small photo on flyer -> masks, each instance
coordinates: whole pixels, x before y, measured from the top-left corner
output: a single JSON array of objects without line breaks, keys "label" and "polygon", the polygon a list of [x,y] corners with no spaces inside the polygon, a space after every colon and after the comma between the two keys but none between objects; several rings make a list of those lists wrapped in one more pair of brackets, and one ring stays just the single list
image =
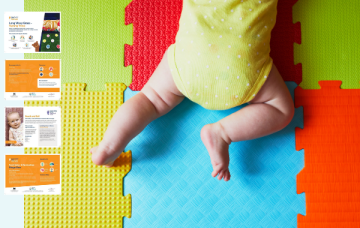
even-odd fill
[{"label": "small photo on flyer", "polygon": [[5,147],[61,147],[61,111],[59,107],[5,107]]}]

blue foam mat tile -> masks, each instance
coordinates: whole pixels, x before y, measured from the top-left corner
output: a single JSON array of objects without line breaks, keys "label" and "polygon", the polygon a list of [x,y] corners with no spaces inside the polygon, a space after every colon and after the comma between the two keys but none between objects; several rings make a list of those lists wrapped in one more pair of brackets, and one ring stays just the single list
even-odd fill
[{"label": "blue foam mat tile", "polygon": [[[230,144],[230,165],[231,179],[228,183],[211,177],[212,168],[207,151],[201,140],[200,135],[201,128],[206,124],[215,122],[244,107],[243,106],[223,111],[213,111],[207,110],[185,98],[183,102],[166,115],[156,120],[147,126],[144,131],[130,142],[125,151],[132,150],[133,159],[132,170],[125,178],[125,194],[132,193],[132,219],[124,219],[124,227],[293,227],[297,227],[297,214],[305,214],[305,194],[296,195],[296,176],[304,166],[304,152],[295,150],[295,127],[303,127],[303,116],[301,108],[296,109],[294,119],[285,129],[272,135],[249,141]],[[124,95],[125,101],[137,93],[127,88]],[[286,82],[287,86],[293,95],[296,84],[292,82]]]}]

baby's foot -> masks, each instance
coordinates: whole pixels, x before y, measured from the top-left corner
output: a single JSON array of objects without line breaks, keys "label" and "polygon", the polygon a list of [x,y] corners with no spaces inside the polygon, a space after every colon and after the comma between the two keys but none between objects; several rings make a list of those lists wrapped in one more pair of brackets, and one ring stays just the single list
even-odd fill
[{"label": "baby's foot", "polygon": [[90,151],[90,152],[92,155],[92,160],[94,164],[99,165],[104,165],[104,166],[109,168],[112,167],[114,162],[118,157],[121,154],[122,150],[112,151],[110,150],[106,147],[99,145],[101,146],[95,147],[93,147]]},{"label": "baby's foot", "polygon": [[225,181],[230,180],[230,174],[228,169],[229,163],[229,153],[228,151],[231,141],[224,133],[223,129],[219,123],[209,124],[204,126],[201,131],[201,138],[203,142],[207,149],[210,156],[213,169],[212,176],[216,178],[217,174],[220,181],[223,177]]}]

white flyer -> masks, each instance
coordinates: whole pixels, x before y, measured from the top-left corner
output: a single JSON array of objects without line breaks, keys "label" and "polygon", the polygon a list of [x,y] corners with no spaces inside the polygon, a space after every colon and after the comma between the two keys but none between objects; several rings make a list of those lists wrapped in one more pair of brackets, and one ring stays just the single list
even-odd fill
[{"label": "white flyer", "polygon": [[60,107],[5,107],[5,147],[61,147],[61,111]]},{"label": "white flyer", "polygon": [[60,53],[60,42],[61,38],[60,29],[60,12],[6,12],[4,15],[4,49],[5,53]]}]

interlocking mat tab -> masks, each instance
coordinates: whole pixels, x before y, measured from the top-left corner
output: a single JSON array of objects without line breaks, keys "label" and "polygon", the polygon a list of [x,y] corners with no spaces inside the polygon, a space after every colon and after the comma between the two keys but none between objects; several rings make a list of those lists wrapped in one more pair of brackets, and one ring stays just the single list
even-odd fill
[{"label": "interlocking mat tab", "polygon": [[305,90],[299,87],[295,89],[295,107],[303,106],[304,116],[304,129],[296,129],[296,149],[304,149],[305,153],[305,168],[297,175],[297,193],[306,193],[306,216],[298,215],[298,227],[301,228],[309,227],[316,228],[360,227],[360,142],[359,138],[360,132],[360,121],[359,117],[360,109],[360,90],[350,89],[340,89],[341,81],[320,81],[321,90]]},{"label": "interlocking mat tab", "polygon": [[124,43],[132,44],[132,26],[126,26],[124,23],[124,14],[125,8],[132,0],[109,0],[105,1],[85,0],[80,1],[60,0],[24,0],[24,11],[49,12],[61,12],[61,53],[52,53],[24,54],[25,59],[61,59],[61,77],[62,83],[72,83],[76,82],[87,83],[86,90],[93,91],[103,91],[105,83],[122,82],[126,85],[130,85],[131,81],[131,67],[124,67]]},{"label": "interlocking mat tab", "polygon": [[298,85],[302,80],[302,69],[301,62],[294,66],[294,43],[301,44],[301,27],[300,22],[293,24],[292,14],[292,10],[293,6],[298,0],[278,0],[278,11],[276,24],[272,32],[271,37],[271,50],[270,55],[273,59],[274,63],[278,69],[282,76],[285,81],[293,81]]},{"label": "interlocking mat tab", "polygon": [[[231,180],[227,182],[219,181],[211,176],[212,168],[208,153],[200,138],[200,130],[206,124],[215,122],[240,109],[239,107],[223,111],[207,110],[187,99],[167,114],[148,125],[145,130],[130,142],[126,149],[131,149],[133,156],[132,171],[125,177],[126,187],[125,192],[132,193],[132,218],[124,220],[124,227],[220,227],[297,227],[297,213],[305,214],[305,196],[296,194],[296,175],[304,166],[304,153],[295,150],[295,126],[302,127],[302,111],[297,109],[291,124],[281,131],[269,136],[249,141],[230,144],[230,164]],[[137,93],[127,89],[125,93],[125,101]],[[296,86],[295,82],[288,82],[288,87],[292,94]]]},{"label": "interlocking mat tab", "polygon": [[25,154],[62,154],[61,186],[62,190],[62,195],[24,196],[24,228],[64,227],[105,227],[109,228],[122,227],[123,216],[131,218],[131,195],[123,196],[123,178],[131,170],[131,152],[122,153],[115,163],[113,168],[100,167],[93,164],[89,150],[100,142],[105,131],[114,113],[123,102],[123,92],[127,86],[121,83],[106,84],[106,91],[84,92],[86,84],[82,83],[72,83],[63,85],[62,97],[61,101],[25,101],[25,106],[44,106],[49,107],[60,106],[62,114],[62,148],[25,148]]},{"label": "interlocking mat tab", "polygon": [[341,89],[360,89],[359,79],[360,66],[359,62],[360,56],[359,42],[360,20],[360,0],[354,0],[341,1],[337,0],[322,0],[318,1],[310,0],[300,0],[295,4],[293,16],[296,21],[300,21],[302,26],[302,45],[295,45],[295,62],[301,62],[303,71],[302,77],[302,81],[300,85],[303,89],[319,89],[318,81],[325,80],[342,80]]},{"label": "interlocking mat tab", "polygon": [[[160,62],[163,55],[169,46],[175,42],[176,34],[178,30],[178,24],[182,8],[182,0],[154,0],[150,1],[144,0],[134,0],[125,8],[125,24],[133,24],[133,46],[125,45],[125,66],[132,65],[133,69],[132,80],[130,87],[133,91],[138,91],[142,89]],[[272,34],[271,47],[271,55],[274,61],[285,81],[293,81],[300,84],[302,75],[301,68],[301,64],[294,66],[293,48],[294,42],[301,43],[300,27],[300,23],[293,24],[292,19],[292,7],[298,0],[279,0],[277,22]]]},{"label": "interlocking mat tab", "polygon": [[125,25],[133,23],[133,44],[132,46],[125,44],[125,66],[132,65],[132,82],[129,87],[134,91],[139,91],[146,83],[160,62],[165,52],[170,45],[175,42],[176,34],[178,30],[178,22],[180,18],[182,7],[182,0],[133,0],[125,9]]}]

